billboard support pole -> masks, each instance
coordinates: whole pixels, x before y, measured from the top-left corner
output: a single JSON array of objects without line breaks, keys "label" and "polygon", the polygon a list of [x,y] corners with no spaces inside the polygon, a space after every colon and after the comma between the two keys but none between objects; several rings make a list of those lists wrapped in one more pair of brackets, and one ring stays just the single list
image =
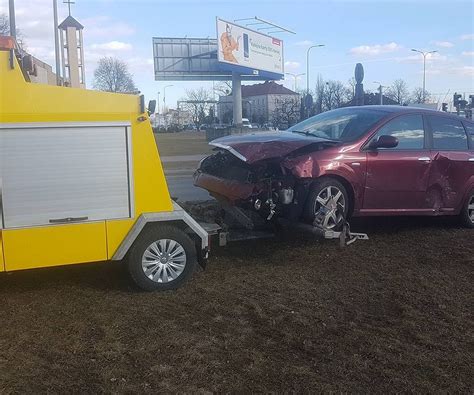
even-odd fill
[{"label": "billboard support pole", "polygon": [[242,96],[241,79],[241,75],[237,73],[233,72],[232,75],[232,84],[233,106],[233,126],[242,126]]}]

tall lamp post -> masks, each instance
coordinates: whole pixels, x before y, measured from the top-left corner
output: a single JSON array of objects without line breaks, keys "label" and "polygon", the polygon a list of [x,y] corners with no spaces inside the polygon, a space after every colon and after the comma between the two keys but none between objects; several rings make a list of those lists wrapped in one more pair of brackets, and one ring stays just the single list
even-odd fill
[{"label": "tall lamp post", "polygon": [[166,110],[166,88],[174,86],[175,85],[168,85],[163,88],[163,114],[165,126],[167,126],[167,121],[165,112]]},{"label": "tall lamp post", "polygon": [[310,46],[307,51],[307,70],[306,74],[307,78],[307,84],[306,88],[308,95],[310,90],[310,88],[309,90],[310,80],[310,61],[309,57],[311,49],[326,46],[323,44],[319,44],[311,46]]},{"label": "tall lamp post", "polygon": [[426,71],[426,59],[427,55],[434,53],[435,53],[439,52],[435,50],[433,51],[423,51],[415,49],[410,49],[414,52],[417,52],[423,55],[423,89],[423,103],[425,103],[425,91]]},{"label": "tall lamp post", "polygon": [[306,73],[294,74],[295,73],[286,72],[285,74],[293,77],[294,79],[294,90],[296,93],[297,89],[297,81],[298,77],[306,75]]},{"label": "tall lamp post", "polygon": [[385,86],[384,86],[380,83],[382,82],[374,81],[372,82],[378,84],[379,84],[380,100],[380,105],[383,105],[383,88],[387,87]]},{"label": "tall lamp post", "polygon": [[11,36],[16,39],[17,34],[16,33],[16,22],[15,7],[14,0],[9,0],[9,10],[10,36]]}]

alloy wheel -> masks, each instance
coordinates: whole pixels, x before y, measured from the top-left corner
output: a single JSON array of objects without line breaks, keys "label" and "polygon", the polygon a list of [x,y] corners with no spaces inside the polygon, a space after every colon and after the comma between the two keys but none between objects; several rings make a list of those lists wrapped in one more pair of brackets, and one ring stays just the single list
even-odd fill
[{"label": "alloy wheel", "polygon": [[473,224],[474,222],[474,194],[473,197],[472,195],[468,204],[468,216]]},{"label": "alloy wheel", "polygon": [[152,281],[160,283],[168,283],[177,279],[184,271],[186,264],[186,253],[182,245],[175,240],[165,239],[161,239],[150,244],[146,249],[142,258],[142,268],[146,276]]},{"label": "alloy wheel", "polygon": [[323,206],[327,211],[321,226],[327,229],[332,229],[336,227],[344,218],[345,206],[346,202],[345,201],[344,195],[340,189],[334,186],[329,186],[320,191],[316,199],[315,209],[314,211],[316,215]]}]

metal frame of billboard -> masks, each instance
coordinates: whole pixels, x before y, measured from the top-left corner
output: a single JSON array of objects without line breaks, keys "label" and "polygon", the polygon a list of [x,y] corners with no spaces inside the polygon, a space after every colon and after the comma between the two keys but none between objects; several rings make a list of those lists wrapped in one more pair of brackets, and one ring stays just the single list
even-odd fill
[{"label": "metal frame of billboard", "polygon": [[[153,44],[154,65],[155,75],[155,80],[160,81],[226,81],[232,79],[232,71],[222,67],[222,63],[218,62],[218,58],[217,54],[218,48],[217,39],[205,38],[183,38],[153,37]],[[260,81],[264,80],[275,79],[275,75],[271,73],[257,71],[250,69],[245,69],[240,79],[247,81]]]}]

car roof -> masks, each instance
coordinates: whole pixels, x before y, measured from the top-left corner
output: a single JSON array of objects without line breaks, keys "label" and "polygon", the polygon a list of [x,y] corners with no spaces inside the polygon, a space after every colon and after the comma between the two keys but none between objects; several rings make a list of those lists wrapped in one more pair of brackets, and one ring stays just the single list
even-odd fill
[{"label": "car roof", "polygon": [[365,106],[356,106],[346,107],[344,108],[361,109],[366,109],[379,111],[388,113],[414,113],[412,112],[422,113],[430,115],[437,115],[451,118],[472,123],[473,121],[464,117],[462,117],[456,114],[449,113],[427,108],[393,105],[369,105]]}]

